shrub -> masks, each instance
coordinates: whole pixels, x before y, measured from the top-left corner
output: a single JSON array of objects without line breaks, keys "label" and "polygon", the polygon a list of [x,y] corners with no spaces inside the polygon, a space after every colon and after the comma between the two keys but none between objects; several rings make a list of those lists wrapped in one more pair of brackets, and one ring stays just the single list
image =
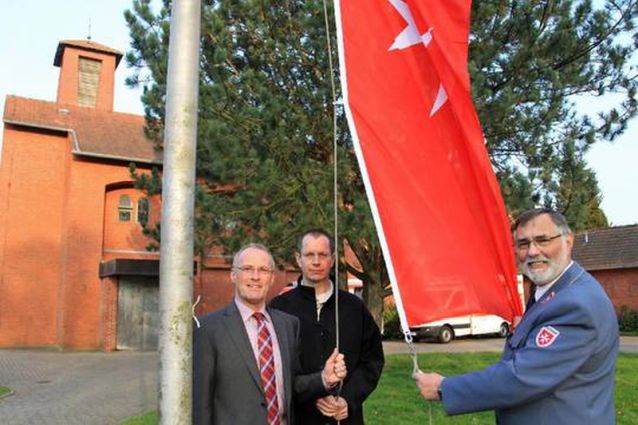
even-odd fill
[{"label": "shrub", "polygon": [[638,331],[638,311],[633,310],[626,306],[621,306],[618,312],[618,318],[619,328],[621,332],[633,332]]},{"label": "shrub", "polygon": [[384,339],[403,339],[403,335],[401,329],[399,317],[396,308],[394,304],[384,306],[383,319],[384,326],[383,327],[383,335]]}]

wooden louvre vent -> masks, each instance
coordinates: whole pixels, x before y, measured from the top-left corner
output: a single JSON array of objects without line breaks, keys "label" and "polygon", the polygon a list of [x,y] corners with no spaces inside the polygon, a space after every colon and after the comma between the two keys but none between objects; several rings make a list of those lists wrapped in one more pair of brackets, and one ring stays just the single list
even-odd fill
[{"label": "wooden louvre vent", "polygon": [[96,107],[97,101],[97,93],[102,61],[83,57],[79,57],[78,101],[78,105],[88,107]]}]

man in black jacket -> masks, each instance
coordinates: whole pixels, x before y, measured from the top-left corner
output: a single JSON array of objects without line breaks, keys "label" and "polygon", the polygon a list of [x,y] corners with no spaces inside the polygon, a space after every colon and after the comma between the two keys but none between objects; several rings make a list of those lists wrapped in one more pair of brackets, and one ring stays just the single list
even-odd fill
[{"label": "man in black jacket", "polygon": [[[384,365],[384,359],[380,332],[370,313],[359,298],[341,289],[338,294],[339,310],[339,351],[345,355],[348,375],[340,392],[313,401],[297,403],[296,408],[296,423],[306,425],[335,424],[338,420],[342,424],[364,424],[362,403],[376,387]],[[306,232],[299,238],[296,258],[302,273],[295,288],[272,299],[270,306],[282,310],[299,318],[301,325],[301,366],[304,374],[320,371],[336,345],[335,310],[334,286],[329,275],[335,260],[333,238],[324,230],[314,229]]]}]

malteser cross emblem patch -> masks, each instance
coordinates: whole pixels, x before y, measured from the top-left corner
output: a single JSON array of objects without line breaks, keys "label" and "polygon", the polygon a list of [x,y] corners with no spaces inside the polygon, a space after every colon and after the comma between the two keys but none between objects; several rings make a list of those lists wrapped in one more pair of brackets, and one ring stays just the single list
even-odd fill
[{"label": "malteser cross emblem patch", "polygon": [[550,346],[557,338],[560,334],[560,332],[554,328],[550,326],[544,326],[538,333],[536,337],[536,343],[538,347],[544,348]]}]

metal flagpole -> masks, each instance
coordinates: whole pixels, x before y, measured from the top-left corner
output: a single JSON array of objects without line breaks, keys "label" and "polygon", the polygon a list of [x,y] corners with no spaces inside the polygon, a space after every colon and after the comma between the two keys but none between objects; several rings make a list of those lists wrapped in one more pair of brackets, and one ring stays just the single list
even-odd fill
[{"label": "metal flagpole", "polygon": [[201,0],[173,0],[171,14],[164,141],[162,209],[161,216],[160,281],[160,296],[159,303],[161,328],[159,345],[160,359],[160,386],[159,401],[160,423],[164,425],[187,424],[191,423],[192,377],[192,326],[191,309],[193,285],[193,247],[195,168],[197,129]]}]

